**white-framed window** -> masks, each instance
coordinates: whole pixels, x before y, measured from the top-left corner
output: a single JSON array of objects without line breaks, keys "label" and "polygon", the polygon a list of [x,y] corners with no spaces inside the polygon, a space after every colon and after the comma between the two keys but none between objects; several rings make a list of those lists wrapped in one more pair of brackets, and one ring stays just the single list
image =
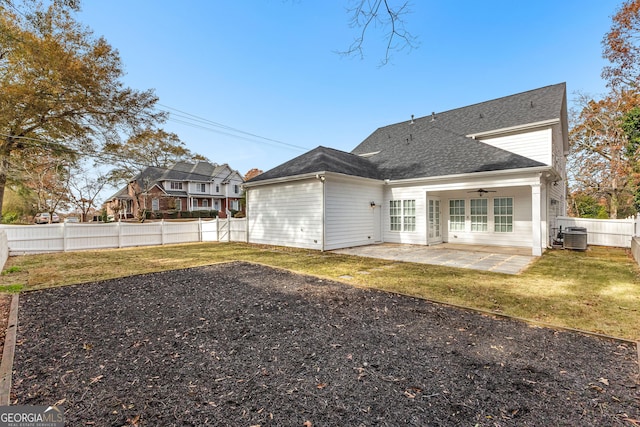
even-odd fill
[{"label": "white-framed window", "polygon": [[455,200],[449,200],[449,231],[465,231],[465,199],[457,199]]},{"label": "white-framed window", "polygon": [[207,199],[203,199],[202,202],[202,207],[208,207],[209,205],[208,201]]},{"label": "white-framed window", "polygon": [[509,197],[502,198],[494,198],[494,232],[513,232],[513,198]]},{"label": "white-framed window", "polygon": [[481,199],[470,199],[470,208],[471,230],[473,232],[481,232],[488,231],[488,199],[479,198]]},{"label": "white-framed window", "polygon": [[202,183],[198,183],[197,185],[196,183],[197,189],[198,191],[202,193],[206,193],[206,184]]},{"label": "white-framed window", "polygon": [[182,200],[180,198],[176,198],[178,199],[175,199],[175,209],[179,211],[183,210],[182,209]]},{"label": "white-framed window", "polygon": [[415,200],[390,200],[390,231],[415,231],[416,225]]},{"label": "white-framed window", "polygon": [[152,201],[152,211],[159,211],[159,199],[155,198],[153,198]]},{"label": "white-framed window", "polygon": [[192,206],[193,208],[197,208],[198,206],[198,200],[194,198],[192,200]]},{"label": "white-framed window", "polygon": [[216,193],[219,193],[220,192],[220,188],[219,184],[216,184],[215,189]]},{"label": "white-framed window", "polygon": [[215,210],[219,210],[219,202],[218,200],[214,200],[214,206],[213,206]]},{"label": "white-framed window", "polygon": [[403,231],[415,231],[416,226],[415,207],[415,200],[403,200]]},{"label": "white-framed window", "polygon": [[232,200],[231,203],[231,210],[239,211],[239,201],[237,200]]},{"label": "white-framed window", "polygon": [[402,208],[400,200],[390,200],[390,231],[401,231],[402,227]]},{"label": "white-framed window", "polygon": [[176,182],[172,181],[171,183],[170,181],[170,189],[175,190],[182,190],[183,188],[183,183],[181,182]]},{"label": "white-framed window", "polygon": [[239,193],[239,187],[236,183],[236,185],[234,185],[234,193],[237,194]]}]

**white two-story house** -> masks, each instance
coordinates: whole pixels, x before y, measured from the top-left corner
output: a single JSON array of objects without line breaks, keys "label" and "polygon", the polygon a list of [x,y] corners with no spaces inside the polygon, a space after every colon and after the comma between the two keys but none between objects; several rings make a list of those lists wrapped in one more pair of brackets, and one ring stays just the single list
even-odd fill
[{"label": "white two-story house", "polygon": [[129,182],[127,186],[108,199],[106,205],[110,215],[122,217],[139,217],[140,211],[144,210],[153,214],[172,214],[176,216],[186,216],[184,212],[205,212],[214,214],[224,218],[242,209],[241,203],[243,178],[237,171],[232,169],[226,164],[219,165],[201,161],[196,163],[179,162],[168,168],[149,167]]},{"label": "white two-story house", "polygon": [[248,238],[250,242],[328,250],[384,242],[431,245],[444,242],[525,247],[530,248],[533,255],[539,255],[550,245],[556,218],[566,213],[566,180],[565,161],[569,150],[566,95],[566,85],[562,83],[426,116],[379,128],[349,153],[321,146],[249,180],[245,185],[247,202]]}]

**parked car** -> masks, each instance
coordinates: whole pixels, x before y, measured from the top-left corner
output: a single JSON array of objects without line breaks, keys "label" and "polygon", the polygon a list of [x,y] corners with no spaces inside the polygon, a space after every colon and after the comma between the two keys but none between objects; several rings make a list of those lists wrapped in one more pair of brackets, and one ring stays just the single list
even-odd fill
[{"label": "parked car", "polygon": [[70,217],[66,217],[64,220],[65,223],[78,223],[80,222],[78,217],[74,216],[68,216]]},{"label": "parked car", "polygon": [[[46,224],[50,223],[50,214],[47,212],[43,212],[41,213],[37,213],[34,218],[35,225],[36,224]],[[53,215],[51,219],[51,223],[57,223],[61,222],[59,217],[56,213],[53,213]]]}]

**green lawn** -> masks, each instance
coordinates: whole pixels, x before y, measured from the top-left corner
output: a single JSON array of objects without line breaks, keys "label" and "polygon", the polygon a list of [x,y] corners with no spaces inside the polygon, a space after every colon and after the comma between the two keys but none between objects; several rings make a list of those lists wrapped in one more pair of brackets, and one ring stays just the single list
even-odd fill
[{"label": "green lawn", "polygon": [[354,286],[376,288],[523,318],[559,326],[574,328],[640,341],[640,269],[626,250],[615,248],[591,247],[585,252],[555,250],[547,252],[525,272],[516,276],[472,270],[373,259],[298,249],[231,243],[201,243],[180,245],[11,257],[0,277],[0,286],[7,293],[80,283],[130,275],[238,260],[254,262],[345,282]]}]

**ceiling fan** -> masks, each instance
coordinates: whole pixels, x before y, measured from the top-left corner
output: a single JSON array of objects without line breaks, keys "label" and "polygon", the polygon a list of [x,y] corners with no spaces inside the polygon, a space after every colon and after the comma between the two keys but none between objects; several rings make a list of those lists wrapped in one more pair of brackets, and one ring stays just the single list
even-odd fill
[{"label": "ceiling fan", "polygon": [[485,194],[491,192],[497,192],[494,190],[488,190],[481,188],[477,190],[468,191],[468,193],[473,193],[477,192],[479,195],[479,197],[482,197],[484,193]]}]

